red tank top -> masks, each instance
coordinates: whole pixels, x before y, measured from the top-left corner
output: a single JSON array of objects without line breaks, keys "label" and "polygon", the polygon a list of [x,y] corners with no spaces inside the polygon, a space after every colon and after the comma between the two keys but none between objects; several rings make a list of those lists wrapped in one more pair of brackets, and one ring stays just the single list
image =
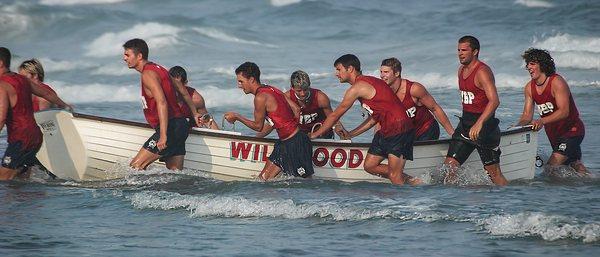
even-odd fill
[{"label": "red tank top", "polygon": [[0,77],[0,80],[9,84],[13,87],[17,95],[17,101],[14,107],[9,107],[6,123],[7,127],[8,136],[7,140],[9,144],[15,143],[20,140],[24,151],[36,148],[40,146],[43,138],[41,131],[34,118],[32,104],[32,92],[31,87],[27,78],[21,75],[11,72]]},{"label": "red tank top", "polygon": [[[34,95],[32,95],[32,99],[33,109],[34,112],[40,111],[39,103],[40,99],[41,98]],[[39,85],[55,93],[56,93],[50,86],[44,83],[39,83]]]},{"label": "red tank top", "polygon": [[407,131],[413,128],[413,125],[406,113],[406,110],[399,99],[385,81],[371,76],[365,76],[361,75],[355,80],[359,81],[363,81],[371,85],[375,89],[376,93],[374,97],[370,99],[358,99],[361,103],[363,108],[367,110],[375,121],[376,121],[380,124],[381,128],[377,133],[381,133],[385,137],[394,136]]},{"label": "red tank top", "polygon": [[[183,117],[193,118],[192,116],[192,112],[191,111],[185,102],[183,98],[183,97],[180,96],[178,99],[178,104],[180,105]],[[194,88],[186,86],[186,88],[190,97],[192,97],[195,90]]]},{"label": "red tank top", "polygon": [[266,85],[264,85],[258,88],[257,93],[265,93],[273,96],[277,104],[277,108],[275,112],[267,112],[268,121],[276,130],[280,139],[287,139],[295,132],[298,127],[298,123],[294,116],[293,112],[286,99],[284,93],[280,90],[274,87]]},{"label": "red tank top", "polygon": [[[149,61],[144,67],[142,71],[149,70],[155,71],[159,77],[161,86],[167,102],[168,114],[168,119],[184,117],[182,110],[178,103],[175,87],[171,83],[171,79],[167,70],[163,67]],[[142,104],[145,117],[148,123],[155,129],[159,124],[157,104],[154,98],[147,95],[145,92],[142,80],[141,94],[142,92]]]},{"label": "red tank top", "polygon": [[475,85],[475,76],[478,70],[483,67],[488,67],[484,62],[478,61],[478,63],[470,74],[467,78],[463,78],[463,73],[464,69],[462,67],[458,77],[462,103],[463,111],[479,114],[483,112],[489,101],[486,95],[484,90],[480,88]]},{"label": "red tank top", "polygon": [[[560,137],[567,137],[580,136],[585,134],[585,129],[583,123],[579,117],[579,113],[571,94],[569,97],[569,113],[566,119],[544,125],[546,133],[551,143],[554,144]],[[559,74],[554,74],[549,77],[549,81],[541,95],[537,93],[535,80],[530,82],[530,88],[532,97],[536,105],[538,111],[541,117],[545,117],[551,115],[553,112],[558,110],[556,100],[552,95],[552,82]]]},{"label": "red tank top", "polygon": [[417,106],[412,97],[410,90],[414,82],[407,80],[406,88],[406,92],[402,103],[406,110],[408,117],[412,119],[415,129],[415,133],[416,137],[419,137],[429,129],[432,123],[436,121],[431,113],[427,107],[423,106]]},{"label": "red tank top", "polygon": [[303,107],[300,105],[300,101],[294,92],[290,90],[290,97],[292,101],[301,106],[299,124],[299,129],[305,133],[310,133],[312,129],[315,124],[322,123],[326,118],[325,114],[322,108],[319,107],[318,102],[318,95],[321,90],[311,88],[310,93],[309,100],[307,105]]}]

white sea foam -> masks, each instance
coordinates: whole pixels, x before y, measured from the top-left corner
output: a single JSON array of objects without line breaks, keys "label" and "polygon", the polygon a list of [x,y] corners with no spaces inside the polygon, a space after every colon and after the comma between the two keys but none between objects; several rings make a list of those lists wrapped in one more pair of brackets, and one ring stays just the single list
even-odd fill
[{"label": "white sea foam", "polygon": [[269,73],[267,74],[261,75],[261,81],[263,80],[268,83],[270,81],[275,81],[279,82],[284,81],[289,81],[290,77],[291,74],[279,73]]},{"label": "white sea foam", "polygon": [[[427,88],[443,88],[458,89],[458,79],[456,74],[444,74],[433,72],[422,74],[408,74],[404,77],[408,79],[416,81],[422,84]],[[519,88],[523,87],[526,82],[530,79],[528,75],[524,72],[522,73],[525,75],[515,75],[503,73],[495,74],[496,87],[500,88]]]},{"label": "white sea foam", "polygon": [[98,37],[85,47],[87,51],[84,55],[94,57],[107,57],[121,55],[123,52],[122,45],[128,40],[134,38],[143,38],[148,44],[150,49],[154,51],[161,48],[172,45],[177,44],[178,40],[177,35],[182,29],[169,25],[152,22],[149,23],[137,24],[131,28],[120,32],[107,32]]},{"label": "white sea foam", "polygon": [[600,53],[579,52],[575,51],[570,51],[566,52],[557,52],[553,54],[553,58],[557,66],[560,67],[579,69],[589,69],[600,70]]},{"label": "white sea foam", "polygon": [[50,81],[47,83],[53,87],[53,88],[62,99],[70,103],[104,102],[126,102],[139,101],[140,97],[139,86],[134,85],[124,86],[119,86],[96,83],[79,85],[77,84],[70,84],[60,81]]},{"label": "white sea foam", "polygon": [[300,3],[302,1],[300,0],[270,0],[271,5],[273,6],[280,7],[289,5],[294,4]]},{"label": "white sea foam", "polygon": [[130,75],[135,74],[138,72],[136,71],[128,68],[125,64],[125,63],[120,62],[117,64],[105,65],[98,67],[90,72],[92,73],[90,74],[97,75],[104,75],[115,76]]},{"label": "white sea foam", "polygon": [[96,4],[111,4],[123,2],[128,1],[126,0],[40,0],[39,4],[52,6],[59,5],[77,5]]},{"label": "white sea foam", "polygon": [[231,66],[227,66],[229,67],[218,67],[210,68],[209,71],[212,72],[222,75],[229,76],[235,76],[235,67]]},{"label": "white sea foam", "polygon": [[567,217],[555,215],[550,215],[542,213],[519,213],[512,215],[496,215],[482,220],[478,223],[492,235],[496,236],[511,237],[531,237],[529,236],[540,237],[547,241],[553,241],[561,239],[581,240],[586,243],[597,242],[600,238],[600,223],[587,223],[578,222]]},{"label": "white sea foam", "polygon": [[233,85],[229,88],[225,89],[216,87],[216,86],[209,85],[204,87],[195,87],[205,100],[207,108],[221,107],[226,106],[251,107],[253,106],[253,96],[245,95],[237,86]]},{"label": "white sea foam", "polygon": [[600,37],[591,37],[579,36],[567,34],[559,34],[546,38],[542,40],[534,38],[533,42],[533,46],[538,48],[542,48],[551,51],[565,52],[570,51],[584,51],[589,52],[600,53]]},{"label": "white sea foam", "polygon": [[269,47],[276,47],[275,45],[269,44],[265,44],[255,41],[249,40],[245,40],[228,34],[218,29],[210,27],[196,27],[191,29],[201,34],[202,35],[215,39],[226,42],[230,42],[243,44],[258,45]]},{"label": "white sea foam", "polygon": [[39,59],[43,66],[45,72],[56,72],[69,71],[74,70],[85,69],[96,66],[97,64],[87,62],[79,61],[57,60],[52,59],[48,58],[41,58]]},{"label": "white sea foam", "polygon": [[148,209],[167,210],[184,209],[189,211],[191,217],[210,217],[214,216],[225,217],[271,217],[291,219],[298,219],[316,217],[339,221],[372,219],[377,218],[391,218],[408,221],[417,220],[428,222],[452,218],[447,215],[430,212],[423,212],[421,206],[410,204],[388,208],[366,208],[357,205],[345,206],[336,201],[323,200],[316,203],[298,203],[290,199],[251,199],[241,196],[195,195],[182,195],[174,192],[154,191],[137,192],[129,198],[133,206],[140,209]]},{"label": "white sea foam", "polygon": [[551,3],[547,1],[539,0],[516,0],[515,3],[516,4],[522,5],[527,7],[536,8],[549,8],[554,7],[554,4]]},{"label": "white sea foam", "polygon": [[600,37],[589,37],[566,34],[559,34],[543,39],[534,38],[532,45],[534,47],[544,49],[550,51],[558,67],[564,67],[578,69],[591,69],[600,70]]}]

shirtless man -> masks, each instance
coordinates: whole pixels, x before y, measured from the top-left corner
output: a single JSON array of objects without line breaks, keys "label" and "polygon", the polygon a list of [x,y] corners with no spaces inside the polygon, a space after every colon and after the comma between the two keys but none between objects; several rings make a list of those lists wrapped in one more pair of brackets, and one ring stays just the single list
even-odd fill
[{"label": "shirtless man", "polygon": [[[582,175],[589,175],[588,171],[581,161],[582,155],[580,146],[585,135],[585,128],[578,111],[568,85],[562,76],[556,73],[554,61],[547,51],[538,49],[529,48],[522,56],[525,61],[526,67],[532,80],[525,84],[524,91],[525,99],[523,112],[518,122],[518,125],[526,125],[531,124],[535,130],[539,130],[544,127],[548,138],[552,146],[553,152],[548,161],[547,164],[551,166],[564,165],[569,165]],[[541,117],[540,119],[533,120],[533,114],[534,102]]]},{"label": "shirtless man", "polygon": [[135,38],[128,41],[123,45],[124,51],[123,59],[130,69],[134,69],[141,73],[142,104],[145,117],[147,121],[156,132],[149,138],[130,163],[131,168],[144,169],[150,164],[160,158],[165,161],[167,169],[182,170],[185,152],[185,143],[190,129],[189,124],[178,103],[176,91],[182,96],[189,107],[195,120],[200,118],[188,92],[181,83],[172,80],[167,70],[159,65],[148,61],[149,50],[145,40]]},{"label": "shirtless man", "polygon": [[499,120],[495,118],[495,111],[499,105],[499,101],[492,71],[487,65],[478,59],[480,47],[479,41],[474,36],[464,36],[458,40],[458,57],[461,64],[458,70],[458,77],[463,113],[459,123],[453,134],[444,164],[451,168],[446,177],[451,180],[456,178],[456,169],[465,162],[473,151],[477,149],[481,160],[492,182],[497,185],[504,186],[508,183],[502,173],[499,165],[501,152],[499,147],[500,137]]},{"label": "shirtless man", "polygon": [[[169,71],[170,76],[184,85],[187,91],[191,97],[195,107],[197,111],[201,116],[200,125],[205,127],[218,130],[219,128],[217,124],[206,108],[204,98],[200,95],[198,91],[193,88],[188,86],[187,73],[183,67],[179,66],[173,66]],[[192,113],[180,95],[178,93],[178,103],[184,112],[184,116],[190,119],[190,126],[196,126],[196,123],[193,119]]]},{"label": "shirtless man", "polygon": [[[439,126],[435,118],[441,123],[449,135],[453,134],[454,130],[446,114],[424,87],[420,83],[401,78],[401,72],[402,68],[399,60],[393,57],[382,61],[380,69],[380,78],[385,81],[400,100],[405,108],[407,114],[413,122],[415,129],[415,141],[435,140],[439,139],[440,131]],[[352,133],[346,134],[346,138],[351,138],[359,135],[368,130],[360,127],[366,125],[366,120],[359,128]]]},{"label": "shirtless man", "polygon": [[[299,128],[303,133],[308,134],[323,123],[325,119],[332,111],[329,97],[319,89],[311,88],[311,82],[308,74],[301,70],[299,70],[292,73],[290,80],[291,85],[291,89],[286,92],[286,94],[294,103],[300,107]],[[273,128],[267,124],[262,132],[258,133],[256,137],[263,137],[269,134]],[[334,138],[333,130],[329,130],[319,138],[332,139]],[[339,121],[338,123],[334,128],[339,136],[344,128]]]},{"label": "shirtless man", "polygon": [[19,74],[10,71],[11,53],[6,47],[0,47],[0,131],[6,124],[8,132],[7,140],[8,144],[2,159],[2,167],[0,167],[0,180],[11,180],[16,176],[28,176],[28,168],[38,163],[36,155],[42,144],[43,135],[34,118],[32,102],[32,94],[43,98],[52,103],[64,108],[73,109],[60,99],[54,92]]},{"label": "shirtless man", "polygon": [[[316,138],[330,129],[354,103],[357,99],[370,114],[364,127],[368,129],[379,123],[382,128],[375,134],[364,162],[364,168],[368,173],[387,178],[394,184],[415,184],[419,182],[402,172],[407,160],[413,160],[413,150],[414,132],[413,123],[407,115],[406,110],[389,86],[383,80],[370,76],[362,75],[359,59],[355,55],[347,54],[338,58],[334,63],[336,75],[341,83],[350,83],[350,88],[346,91],[341,103],[326,119],[318,130],[311,134],[311,138]],[[387,165],[381,163],[385,158],[389,159]],[[351,134],[357,132],[351,130]]]},{"label": "shirtless man", "polygon": [[312,144],[308,137],[305,133],[301,133],[298,127],[298,115],[299,109],[282,91],[272,86],[261,84],[259,67],[255,63],[245,62],[238,67],[235,71],[239,88],[243,90],[245,94],[254,94],[254,120],[249,119],[235,112],[229,112],[225,113],[225,119],[230,123],[237,121],[241,122],[246,126],[256,131],[262,131],[266,120],[274,127],[277,132],[279,139],[275,144],[272,152],[259,175],[260,180],[268,180],[276,176],[282,171],[288,175],[306,178],[311,176],[314,172],[312,161]]},{"label": "shirtless man", "polygon": [[[41,62],[37,59],[31,59],[24,61],[19,65],[18,72],[22,75],[26,77],[35,82],[41,86],[53,92],[55,92],[48,84],[43,83],[45,76],[44,70]],[[33,111],[35,112],[45,110],[54,107],[51,103],[44,99],[40,97],[34,95],[32,101],[33,99]]]}]

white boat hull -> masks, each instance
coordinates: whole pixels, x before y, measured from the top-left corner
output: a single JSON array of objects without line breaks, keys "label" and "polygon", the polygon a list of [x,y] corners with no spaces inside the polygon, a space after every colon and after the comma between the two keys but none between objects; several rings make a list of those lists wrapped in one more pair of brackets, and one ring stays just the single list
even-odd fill
[{"label": "white boat hull", "polygon": [[[57,165],[51,165],[59,159],[65,163],[64,147],[60,148],[61,142],[55,131],[51,136],[48,131],[44,131],[45,144],[37,157],[49,170],[59,177],[77,180],[102,180],[118,178],[126,175],[114,169],[116,163],[127,163],[138,151],[142,145],[154,132],[148,125],[139,123],[79,114],[72,115],[63,111],[51,110],[35,114],[39,124],[47,124],[55,122],[57,127],[67,127],[67,131],[61,135],[64,139],[63,145],[72,144],[71,148],[78,149],[85,157],[76,157],[72,160],[77,163],[62,165],[61,169],[76,169],[75,171],[59,170]],[[254,180],[264,165],[264,161],[272,149],[275,140],[236,135],[230,132],[222,132],[209,130],[191,131],[186,144],[185,168],[203,171],[215,178],[227,180]],[[314,142],[313,153],[313,163],[315,167],[314,178],[347,181],[389,182],[388,180],[366,173],[363,169],[363,162],[369,145],[364,143],[332,142]],[[501,168],[507,180],[532,179],[535,171],[534,165],[537,149],[537,132],[526,129],[519,129],[514,131],[504,132],[501,141]],[[405,172],[410,175],[419,176],[436,168],[443,162],[448,148],[448,140],[433,141],[416,143],[414,149],[414,160],[406,163]],[[471,167],[482,166],[477,153],[473,153],[466,163]],[[64,118],[66,113],[73,125],[68,124],[70,120]],[[72,140],[71,137],[78,137],[80,140]]]}]

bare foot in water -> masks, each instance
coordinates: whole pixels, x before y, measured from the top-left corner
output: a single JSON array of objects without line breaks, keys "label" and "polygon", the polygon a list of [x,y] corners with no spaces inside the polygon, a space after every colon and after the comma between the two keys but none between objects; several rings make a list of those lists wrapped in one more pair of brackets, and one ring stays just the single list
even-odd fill
[{"label": "bare foot in water", "polygon": [[420,185],[424,184],[423,180],[419,178],[410,176],[411,175],[405,175],[406,179],[405,178],[405,182],[412,186]]}]

